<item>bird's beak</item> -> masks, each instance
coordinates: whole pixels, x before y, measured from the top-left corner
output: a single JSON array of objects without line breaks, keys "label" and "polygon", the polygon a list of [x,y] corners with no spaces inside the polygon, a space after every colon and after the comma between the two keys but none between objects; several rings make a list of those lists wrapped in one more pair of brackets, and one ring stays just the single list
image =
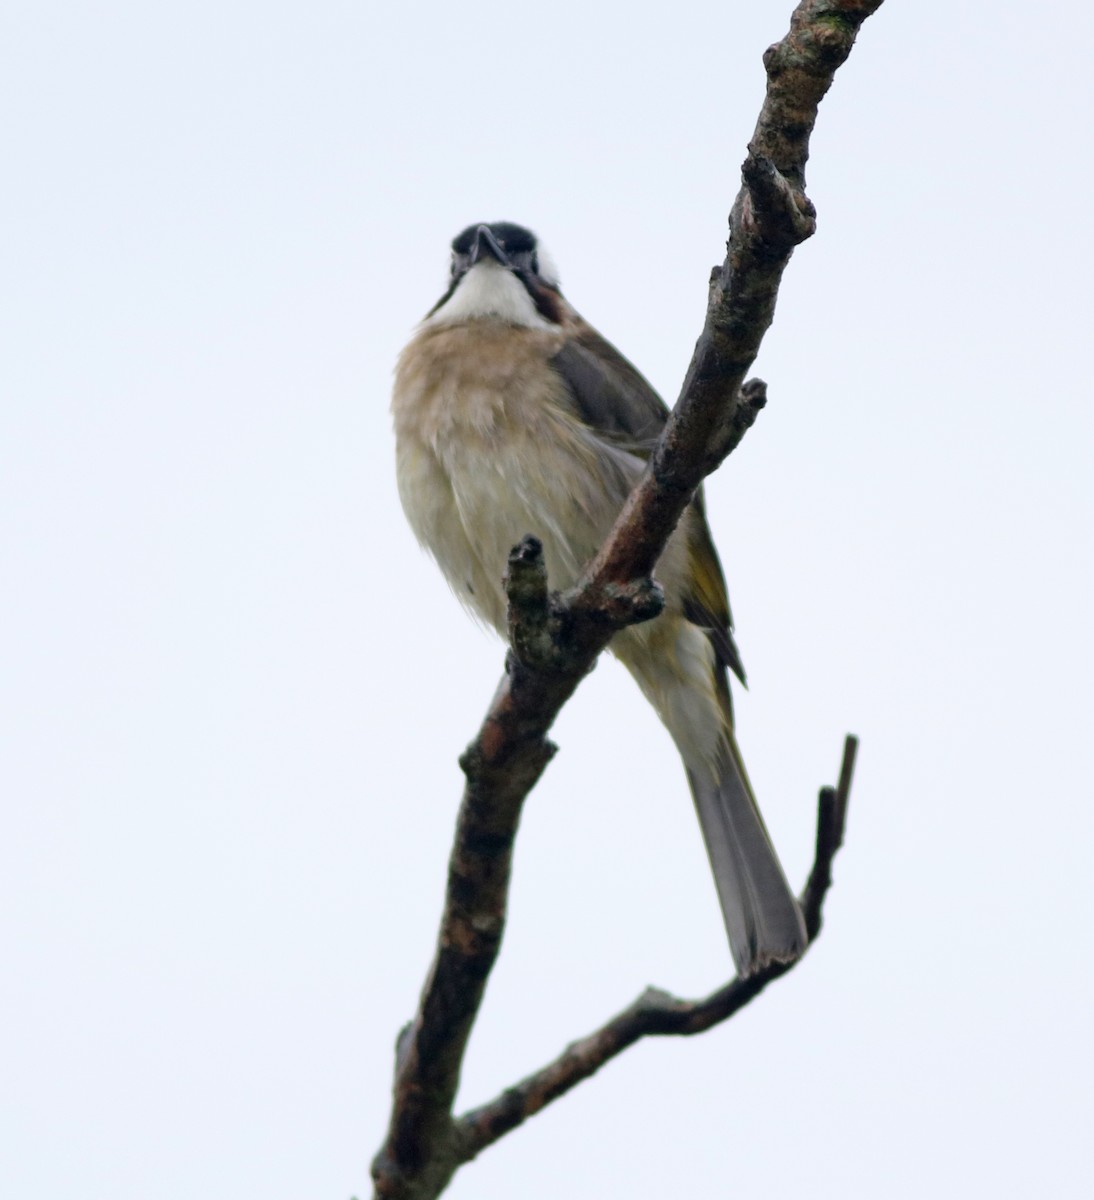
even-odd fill
[{"label": "bird's beak", "polygon": [[470,253],[469,260],[471,267],[490,256],[503,267],[509,268],[511,264],[500,244],[486,225],[480,225],[476,232],[475,240]]}]

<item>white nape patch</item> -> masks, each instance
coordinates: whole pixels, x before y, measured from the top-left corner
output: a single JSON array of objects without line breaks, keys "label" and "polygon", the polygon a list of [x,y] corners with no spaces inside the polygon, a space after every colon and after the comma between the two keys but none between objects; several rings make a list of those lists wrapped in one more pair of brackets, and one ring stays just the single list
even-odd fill
[{"label": "white nape patch", "polygon": [[543,244],[537,240],[536,247],[537,264],[538,268],[537,272],[540,278],[551,287],[557,289],[560,281],[557,266],[553,257]]},{"label": "white nape patch", "polygon": [[550,329],[554,327],[540,315],[522,283],[508,269],[493,261],[481,261],[469,269],[460,281],[451,297],[435,312],[423,322],[424,326],[460,323],[464,321],[490,317],[512,324],[531,328]]}]

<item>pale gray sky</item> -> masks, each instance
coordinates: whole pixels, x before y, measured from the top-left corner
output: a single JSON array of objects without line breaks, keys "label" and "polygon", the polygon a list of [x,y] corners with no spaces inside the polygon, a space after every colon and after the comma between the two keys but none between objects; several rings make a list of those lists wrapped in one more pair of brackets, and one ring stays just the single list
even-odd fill
[{"label": "pale gray sky", "polygon": [[[368,1193],[367,1164],[384,1131],[395,1030],[410,1016],[431,951],[460,779],[455,757],[474,732],[501,670],[502,648],[468,621],[405,527],[394,487],[388,392],[396,352],[443,286],[449,238],[470,220],[514,219],[534,227],[553,250],[569,298],[672,399],[688,361],[764,81],[759,55],[786,29],[792,0],[654,5],[470,5],[38,3],[8,6],[0,55],[4,187],[0,193],[0,619],[3,834],[0,844],[0,1192],[24,1200],[341,1200]],[[1090,6],[890,2],[869,22],[822,110],[808,177],[820,232],[794,256],[760,364],[771,406],[708,490],[752,691],[738,697],[740,740],[788,870],[800,880],[810,861],[816,787],[833,778],[846,729],[863,737],[848,838],[816,952],[744,1015],[698,1040],[643,1044],[463,1171],[452,1200],[694,1194],[897,1199],[1090,1195],[1092,948],[1092,409],[1089,399]],[[518,849],[509,935],[470,1050],[461,1102],[485,1100],[655,983],[687,995],[715,986],[731,967],[686,785],[671,744],[621,669],[605,660],[557,723],[561,752],[529,804]]]}]

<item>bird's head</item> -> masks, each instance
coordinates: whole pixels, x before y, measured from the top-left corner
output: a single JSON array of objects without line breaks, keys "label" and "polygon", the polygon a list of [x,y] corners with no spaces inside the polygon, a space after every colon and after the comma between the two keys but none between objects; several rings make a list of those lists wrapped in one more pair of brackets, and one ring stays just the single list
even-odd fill
[{"label": "bird's head", "polygon": [[452,241],[449,288],[426,317],[427,324],[453,324],[482,319],[535,328],[551,328],[563,323],[564,306],[553,261],[530,229],[508,222],[470,224]]}]

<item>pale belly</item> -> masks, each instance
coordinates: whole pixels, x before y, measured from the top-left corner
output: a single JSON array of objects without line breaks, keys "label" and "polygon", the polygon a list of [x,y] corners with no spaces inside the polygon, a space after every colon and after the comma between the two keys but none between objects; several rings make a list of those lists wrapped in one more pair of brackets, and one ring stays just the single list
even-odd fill
[{"label": "pale belly", "polygon": [[[551,588],[561,590],[574,583],[609,531],[630,487],[641,471],[641,461],[615,452],[608,470],[602,470],[595,449],[568,429],[543,429],[553,422],[537,422],[535,429],[518,429],[485,439],[470,429],[456,431],[443,445],[426,445],[416,437],[398,446],[398,474],[400,495],[413,531],[434,556],[458,597],[482,619],[504,633],[506,620],[503,581],[509,552],[529,533],[541,540]],[[544,433],[555,435],[545,442]]]}]

